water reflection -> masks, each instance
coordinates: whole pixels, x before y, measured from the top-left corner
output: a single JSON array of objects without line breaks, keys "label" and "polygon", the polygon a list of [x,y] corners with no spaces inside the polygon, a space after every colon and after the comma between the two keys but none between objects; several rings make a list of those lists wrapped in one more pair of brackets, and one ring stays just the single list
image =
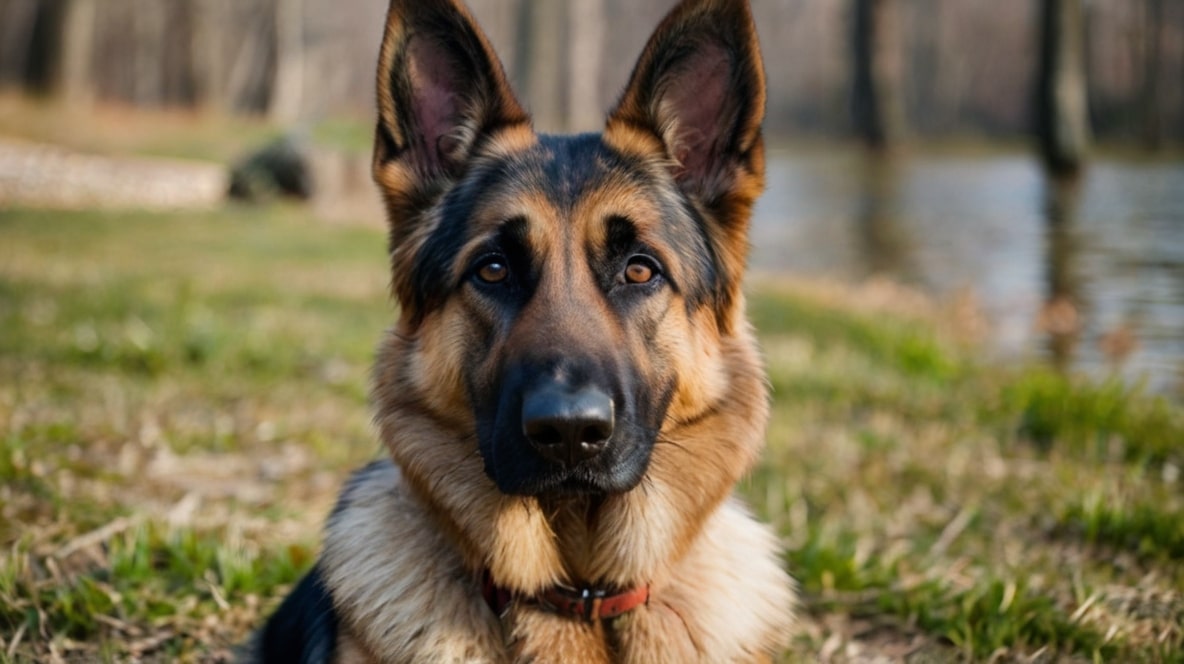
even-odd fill
[{"label": "water reflection", "polygon": [[856,281],[878,274],[890,275],[943,298],[969,289],[982,304],[991,325],[994,351],[1014,359],[1040,353],[1056,364],[1104,377],[1116,373],[1131,381],[1145,380],[1151,390],[1184,395],[1184,163],[1137,163],[1097,160],[1078,181],[1047,180],[1028,154],[957,157],[917,155],[898,161],[865,161],[857,151],[813,153],[772,153],[769,162],[768,191],[757,206],[753,229],[753,265],[756,270],[834,277]]},{"label": "water reflection", "polygon": [[1080,199],[1081,176],[1058,177],[1046,176],[1045,209],[1047,219],[1045,273],[1047,288],[1045,301],[1037,322],[1038,329],[1046,335],[1048,353],[1055,367],[1064,370],[1070,368],[1080,335],[1083,309],[1086,305],[1079,273],[1076,269],[1079,245],[1073,233]]},{"label": "water reflection", "polygon": [[900,207],[899,197],[901,168],[899,157],[889,153],[878,152],[868,154],[860,163],[860,180],[858,206],[855,217],[860,252],[859,259],[868,276],[888,275],[903,281],[912,281],[915,275],[909,265],[909,242],[905,230],[899,221]]}]

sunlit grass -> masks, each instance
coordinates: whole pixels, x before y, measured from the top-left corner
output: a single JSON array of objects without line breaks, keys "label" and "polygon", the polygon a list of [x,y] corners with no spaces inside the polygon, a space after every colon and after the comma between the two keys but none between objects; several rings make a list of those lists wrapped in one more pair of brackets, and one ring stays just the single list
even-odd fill
[{"label": "sunlit grass", "polygon": [[366,384],[373,348],[390,319],[383,239],[379,231],[324,226],[295,207],[260,210],[233,208],[210,214],[0,212],[0,456],[0,652],[36,659],[53,652],[120,661],[142,654],[186,659],[217,657],[242,638],[276,596],[315,556],[322,518],[344,473],[379,453],[369,425]]},{"label": "sunlit grass", "polygon": [[1095,544],[1161,560],[1184,560],[1184,501],[1177,496],[1165,496],[1153,502],[1144,497],[1134,504],[1121,497],[1111,496],[1099,491],[1093,491],[1064,507],[1058,516],[1065,533]]},{"label": "sunlit grass", "polygon": [[[381,230],[323,225],[298,208],[280,207],[188,214],[0,212],[0,656],[38,662],[55,653],[81,660],[212,660],[228,656],[316,555],[320,524],[346,472],[380,453],[371,428],[366,386],[373,349],[394,314],[387,297],[386,241]],[[751,314],[760,332],[775,398],[765,461],[741,486],[744,495],[786,542],[786,565],[803,587],[804,617],[789,661],[850,661],[883,651],[930,661],[1181,661],[1184,644],[1184,552],[1180,406],[1117,384],[1094,385],[1039,369],[980,367],[968,342],[948,332],[940,310],[877,297],[875,308],[845,289],[793,283],[757,283],[750,296]]]},{"label": "sunlit grass", "polygon": [[1184,413],[1164,399],[1142,395],[1139,390],[1116,382],[1093,385],[1047,371],[1032,370],[1006,387],[1000,401],[1003,411],[1018,416],[1018,434],[1040,447],[1049,448],[1099,461],[1113,459],[1136,463],[1161,464],[1165,462],[1184,465]]},{"label": "sunlit grass", "polygon": [[947,326],[904,305],[899,316],[850,306],[858,297],[835,298],[827,289],[766,287],[749,298],[761,334],[774,390],[774,410],[766,461],[747,482],[743,491],[786,536],[788,569],[801,581],[810,615],[822,625],[797,642],[792,659],[811,662],[821,651],[838,660],[902,650],[938,661],[1044,656],[1106,661],[1178,661],[1184,651],[1184,568],[1178,550],[1182,529],[1179,460],[1184,437],[1179,406],[1118,384],[1095,385],[1040,369],[977,367],[962,342],[937,332]]}]

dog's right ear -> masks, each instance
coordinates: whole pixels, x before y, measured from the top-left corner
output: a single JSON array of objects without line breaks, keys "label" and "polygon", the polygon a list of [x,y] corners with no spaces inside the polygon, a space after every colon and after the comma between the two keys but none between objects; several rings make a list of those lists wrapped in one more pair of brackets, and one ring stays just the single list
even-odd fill
[{"label": "dog's right ear", "polygon": [[399,240],[401,222],[420,211],[463,172],[480,138],[508,125],[529,124],[529,117],[514,97],[499,60],[475,21],[459,0],[391,0],[377,71],[378,120],[374,150],[373,175],[386,200],[392,228],[392,243]]}]

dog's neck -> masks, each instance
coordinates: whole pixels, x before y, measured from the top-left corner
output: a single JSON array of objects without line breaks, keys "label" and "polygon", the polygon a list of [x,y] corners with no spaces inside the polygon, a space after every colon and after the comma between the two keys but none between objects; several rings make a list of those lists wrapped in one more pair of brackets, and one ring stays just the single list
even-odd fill
[{"label": "dog's neck", "polygon": [[[597,575],[593,561],[596,544],[601,538],[602,516],[609,496],[599,495],[581,495],[577,496],[549,497],[536,499],[554,534],[554,541],[569,577],[565,582],[573,586],[588,586],[603,587],[607,582]],[[636,579],[631,585],[648,581],[648,579]]]},{"label": "dog's neck", "polygon": [[536,499],[552,526],[568,578],[562,583],[545,589],[533,595],[525,596],[502,587],[487,568],[482,571],[483,594],[494,613],[500,616],[514,603],[537,606],[544,610],[585,622],[614,618],[648,603],[650,592],[649,579],[639,580],[628,588],[606,583],[593,575],[591,557],[593,544],[598,538],[599,516],[607,496],[591,494],[574,496],[548,497]]}]

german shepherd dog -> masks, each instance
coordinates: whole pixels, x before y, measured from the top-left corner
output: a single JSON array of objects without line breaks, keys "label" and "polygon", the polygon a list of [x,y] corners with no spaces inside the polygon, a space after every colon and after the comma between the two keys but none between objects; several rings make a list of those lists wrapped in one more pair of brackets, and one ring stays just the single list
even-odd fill
[{"label": "german shepherd dog", "polygon": [[379,347],[372,390],[381,437],[392,456],[355,474],[328,521],[322,557],[261,631],[255,659],[270,662],[766,662],[785,647],[793,622],[795,588],[780,563],[778,541],[730,494],[762,450],[768,408],[767,384],[741,292],[751,208],[764,183],[764,74],[748,0],[683,0],[652,35],[602,133],[561,136],[536,134],[483,33],[459,0],[391,0],[377,73],[378,119],[372,170],[389,214],[389,251],[400,318]]}]

